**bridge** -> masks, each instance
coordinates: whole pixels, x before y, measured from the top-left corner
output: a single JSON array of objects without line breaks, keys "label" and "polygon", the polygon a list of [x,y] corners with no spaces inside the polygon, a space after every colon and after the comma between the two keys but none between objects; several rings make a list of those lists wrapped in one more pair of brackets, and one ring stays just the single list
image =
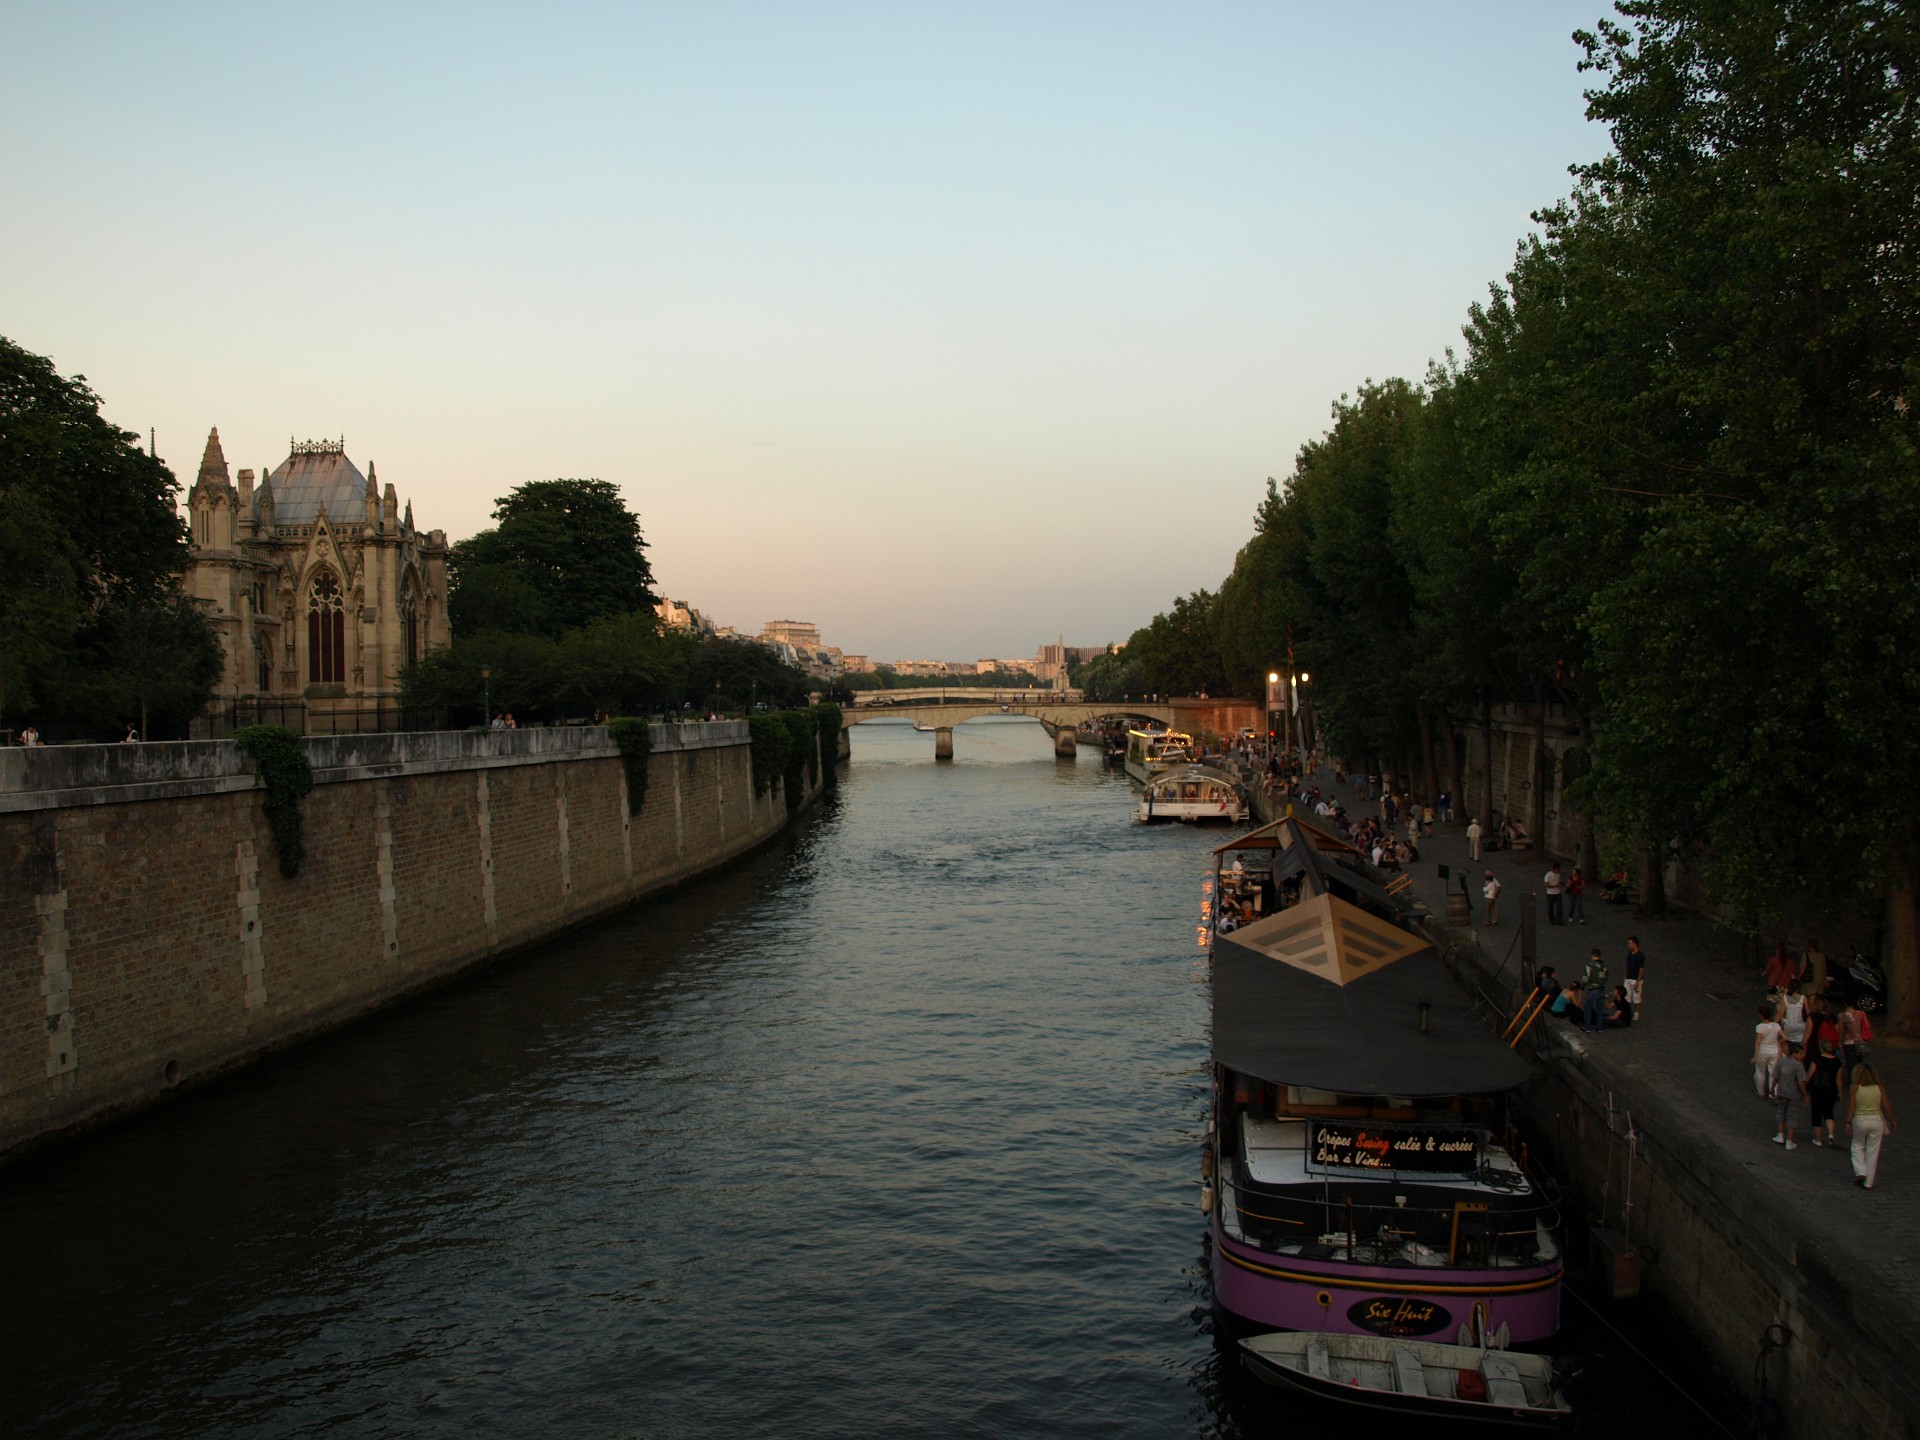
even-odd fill
[{"label": "bridge", "polygon": [[1064,758],[1076,755],[1078,730],[1085,722],[1099,720],[1149,721],[1163,727],[1192,732],[1232,733],[1241,726],[1259,723],[1258,702],[1247,700],[1179,699],[1168,701],[1087,701],[1079,691],[957,689],[863,692],[854,705],[842,708],[842,731],[873,720],[911,719],[917,728],[935,733],[935,759],[952,759],[952,727],[973,718],[1018,714],[1036,719],[1054,740],[1056,755]]}]

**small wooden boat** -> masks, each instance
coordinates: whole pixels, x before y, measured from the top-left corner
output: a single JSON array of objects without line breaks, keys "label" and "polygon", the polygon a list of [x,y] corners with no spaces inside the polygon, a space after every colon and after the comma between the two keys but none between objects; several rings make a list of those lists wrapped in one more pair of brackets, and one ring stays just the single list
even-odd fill
[{"label": "small wooden boat", "polygon": [[1557,1385],[1553,1359],[1543,1355],[1419,1341],[1396,1337],[1295,1331],[1265,1333],[1241,1340],[1244,1362],[1261,1380],[1328,1399],[1417,1416],[1545,1428],[1558,1425],[1571,1416],[1571,1408]]}]

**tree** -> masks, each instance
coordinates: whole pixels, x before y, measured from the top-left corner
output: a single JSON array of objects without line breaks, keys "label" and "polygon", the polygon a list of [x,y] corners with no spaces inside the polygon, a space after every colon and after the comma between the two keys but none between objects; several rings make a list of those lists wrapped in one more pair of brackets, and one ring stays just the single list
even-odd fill
[{"label": "tree", "polygon": [[137,447],[135,436],[106,422],[83,377],[62,378],[49,361],[0,337],[0,634],[0,713],[18,714],[31,707],[46,733],[109,733],[145,699],[178,726],[203,706],[218,670],[218,645],[208,620],[180,594],[177,578],[189,560],[187,529],[177,510],[178,482],[163,464]]},{"label": "tree", "polygon": [[[1610,437],[1653,459],[1643,483],[1644,535],[1630,569],[1594,601],[1595,643],[1613,691],[1596,778],[1622,818],[1645,826],[1676,815],[1702,847],[1710,883],[1756,929],[1777,915],[1790,880],[1835,893],[1877,886],[1884,899],[1892,1029],[1920,1029],[1920,955],[1916,946],[1916,831],[1908,798],[1920,780],[1920,667],[1906,638],[1920,630],[1920,440],[1911,403],[1920,362],[1920,120],[1911,99],[1920,76],[1920,14],[1889,0],[1806,6],[1785,1],[1627,0],[1617,22],[1578,37],[1604,87],[1589,92],[1590,114],[1611,127],[1615,154],[1579,173],[1594,204],[1630,218],[1628,253],[1645,302],[1665,315],[1665,344],[1648,370],[1646,410],[1660,425]],[[1787,802],[1847,792],[1812,825]]]},{"label": "tree", "polygon": [[456,634],[516,633],[552,636],[607,618],[653,611],[657,599],[639,523],[612,483],[595,479],[560,479],[523,484],[498,501],[493,514],[497,525],[453,546],[449,558],[449,617]]}]

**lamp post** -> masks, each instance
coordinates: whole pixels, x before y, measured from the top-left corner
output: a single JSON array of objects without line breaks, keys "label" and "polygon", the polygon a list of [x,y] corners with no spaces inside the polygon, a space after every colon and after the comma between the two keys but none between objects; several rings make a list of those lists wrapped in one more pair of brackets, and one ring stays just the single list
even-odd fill
[{"label": "lamp post", "polygon": [[483,683],[483,728],[491,728],[490,683],[491,668],[489,664],[481,664],[480,673]]},{"label": "lamp post", "polygon": [[1276,672],[1270,672],[1267,678],[1267,691],[1265,711],[1266,724],[1264,728],[1266,732],[1265,741],[1266,759],[1270,765],[1273,758],[1273,726],[1274,712],[1279,706],[1279,693],[1280,675]]},{"label": "lamp post", "polygon": [[[1299,749],[1302,773],[1306,771],[1307,731],[1305,711],[1301,711],[1299,729]],[[1293,682],[1291,698],[1293,706],[1297,711],[1300,707],[1299,689],[1310,682],[1310,673],[1301,671]]]}]

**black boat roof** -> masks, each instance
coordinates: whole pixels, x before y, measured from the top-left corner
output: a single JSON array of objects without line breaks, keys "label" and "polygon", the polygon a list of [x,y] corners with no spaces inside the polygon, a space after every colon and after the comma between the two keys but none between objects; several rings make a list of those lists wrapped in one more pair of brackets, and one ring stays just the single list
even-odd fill
[{"label": "black boat roof", "polygon": [[1275,850],[1275,879],[1300,879],[1300,903],[1214,939],[1213,1038],[1215,1061],[1268,1081],[1352,1095],[1424,1097],[1501,1091],[1520,1084],[1526,1076],[1525,1061],[1483,1027],[1429,942],[1399,921],[1404,909],[1376,883],[1338,862],[1351,843],[1298,817],[1288,817],[1218,849],[1261,848]]}]

